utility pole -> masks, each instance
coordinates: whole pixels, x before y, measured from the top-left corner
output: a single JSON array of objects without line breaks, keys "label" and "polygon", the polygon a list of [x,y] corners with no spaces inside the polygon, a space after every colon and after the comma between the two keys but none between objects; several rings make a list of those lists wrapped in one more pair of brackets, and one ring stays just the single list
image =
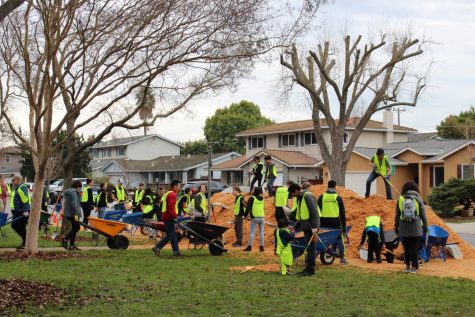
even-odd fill
[{"label": "utility pole", "polygon": [[397,118],[398,116],[398,126],[400,126],[400,114],[401,112],[405,112],[406,111],[405,109],[397,108],[398,109],[394,109],[392,110],[398,113]]}]

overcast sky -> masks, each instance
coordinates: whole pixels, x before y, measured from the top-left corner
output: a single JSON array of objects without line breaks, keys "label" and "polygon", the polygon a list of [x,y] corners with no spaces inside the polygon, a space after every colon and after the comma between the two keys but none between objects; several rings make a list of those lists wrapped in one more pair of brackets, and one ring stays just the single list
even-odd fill
[{"label": "overcast sky", "polygon": [[[348,23],[351,34],[368,34],[368,29],[377,24],[394,23],[402,25],[411,24],[418,33],[439,44],[433,45],[428,55],[435,61],[430,78],[430,86],[415,110],[407,108],[401,115],[401,124],[418,129],[424,132],[433,131],[438,123],[449,114],[458,113],[474,104],[475,54],[475,0],[360,0],[336,0],[334,4],[321,9],[317,22],[326,25],[330,24],[335,27]],[[284,108],[279,101],[276,82],[279,78],[281,71],[280,64],[276,60],[272,65],[262,64],[258,65],[251,79],[242,80],[236,93],[225,92],[202,101],[195,102],[188,110],[158,122],[152,131],[163,135],[174,140],[184,141],[203,138],[203,128],[206,117],[212,115],[216,109],[244,99],[252,101],[260,106],[263,114],[278,122],[305,119],[310,119],[310,111],[304,102],[304,97],[296,95],[291,105]],[[381,120],[381,114],[376,114],[372,119]]]}]

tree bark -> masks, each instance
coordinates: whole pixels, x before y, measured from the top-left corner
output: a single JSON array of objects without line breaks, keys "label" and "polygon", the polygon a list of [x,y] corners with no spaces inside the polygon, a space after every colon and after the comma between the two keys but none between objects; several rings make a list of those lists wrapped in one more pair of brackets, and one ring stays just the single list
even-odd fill
[{"label": "tree bark", "polygon": [[12,12],[26,1],[27,0],[9,0],[0,6],[0,21],[2,21]]}]

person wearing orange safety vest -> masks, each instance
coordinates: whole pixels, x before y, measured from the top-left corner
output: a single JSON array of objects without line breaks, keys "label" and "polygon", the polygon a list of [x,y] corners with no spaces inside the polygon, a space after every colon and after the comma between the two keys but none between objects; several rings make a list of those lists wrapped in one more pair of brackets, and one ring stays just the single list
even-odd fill
[{"label": "person wearing orange safety vest", "polygon": [[389,179],[391,175],[391,165],[388,156],[386,156],[383,148],[378,148],[376,154],[371,158],[370,163],[373,167],[373,168],[366,182],[366,189],[365,196],[366,198],[370,196],[371,183],[379,177],[383,178],[386,190],[386,196],[388,200],[392,200],[392,196],[391,187],[389,183]]}]

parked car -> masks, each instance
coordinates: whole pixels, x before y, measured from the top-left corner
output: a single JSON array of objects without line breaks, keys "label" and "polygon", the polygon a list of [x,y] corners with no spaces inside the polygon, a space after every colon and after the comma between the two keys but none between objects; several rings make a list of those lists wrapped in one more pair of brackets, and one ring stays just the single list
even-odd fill
[{"label": "parked car", "polygon": [[[63,190],[63,179],[58,179],[51,183],[49,187],[50,192],[62,192]],[[86,186],[86,178],[73,178],[73,182],[75,180],[80,180],[82,184],[83,187]]]},{"label": "parked car", "polygon": [[[194,182],[189,182],[183,186],[182,191],[183,194],[186,188],[191,188],[192,193],[193,195],[197,193],[201,184],[206,184],[204,185],[208,186],[208,181],[192,181]],[[220,182],[216,181],[212,181],[211,184],[211,188],[210,190],[212,195],[219,192],[223,191],[227,186],[224,184]]]}]

